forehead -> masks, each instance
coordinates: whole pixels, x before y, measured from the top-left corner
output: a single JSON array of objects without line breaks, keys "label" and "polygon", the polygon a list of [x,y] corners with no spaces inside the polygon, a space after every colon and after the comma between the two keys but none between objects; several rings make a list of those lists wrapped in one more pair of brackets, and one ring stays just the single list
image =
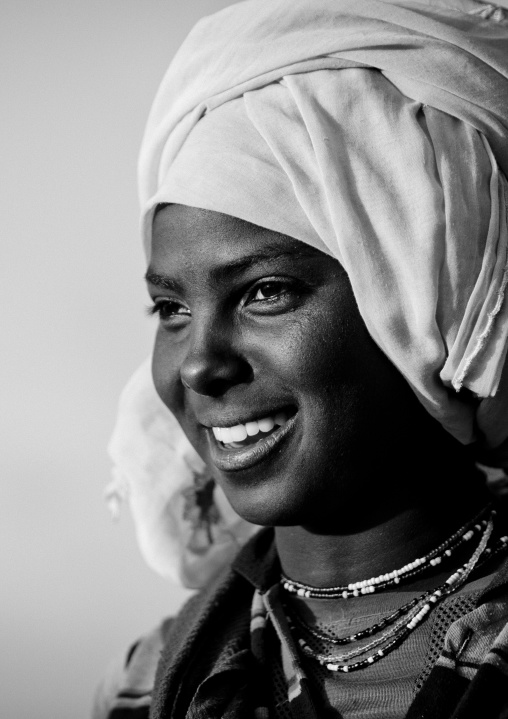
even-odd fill
[{"label": "forehead", "polygon": [[267,262],[275,260],[288,260],[314,257],[325,258],[323,253],[295,239],[252,224],[237,218],[213,211],[180,205],[166,205],[156,212],[153,225],[150,269],[155,271],[162,265],[166,271],[170,270],[179,271],[212,268],[221,265],[235,263],[240,266],[243,262],[247,264]]}]

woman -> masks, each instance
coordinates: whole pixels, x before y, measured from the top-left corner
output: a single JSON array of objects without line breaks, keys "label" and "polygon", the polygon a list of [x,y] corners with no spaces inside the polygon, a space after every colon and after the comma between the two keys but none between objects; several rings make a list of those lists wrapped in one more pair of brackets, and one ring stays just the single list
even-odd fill
[{"label": "woman", "polygon": [[[333,0],[310,2],[244,2],[201,22],[183,45],[160,88],[147,126],[140,163],[143,230],[149,262],[146,278],[159,324],[153,358],[153,384],[168,413],[157,404],[142,372],[129,390],[128,409],[141,413],[144,432],[168,448],[163,457],[126,448],[143,474],[145,466],[176,487],[175,467],[196,478],[194,509],[187,503],[182,513],[194,517],[193,556],[204,556],[208,570],[189,568],[205,587],[172,619],[132,649],[115,695],[103,703],[102,716],[201,717],[502,717],[508,710],[507,524],[501,501],[492,502],[476,461],[504,467],[508,434],[507,281],[508,14],[502,8],[460,0],[422,3]],[[213,504],[215,482],[242,520],[264,527],[221,572],[216,540],[232,513]],[[153,501],[132,485],[142,544],[155,565],[162,566],[167,537],[149,546],[168,491]],[[233,533],[242,542],[251,530],[238,523]],[[181,430],[200,458],[192,454]]]}]

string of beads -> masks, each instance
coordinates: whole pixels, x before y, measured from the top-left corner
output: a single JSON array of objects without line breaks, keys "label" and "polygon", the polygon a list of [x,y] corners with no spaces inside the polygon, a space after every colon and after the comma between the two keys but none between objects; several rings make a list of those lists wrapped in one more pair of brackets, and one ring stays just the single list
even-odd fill
[{"label": "string of beads", "polygon": [[[286,608],[290,629],[298,634],[297,625],[315,639],[334,645],[358,644],[350,650],[341,654],[321,653],[313,649],[301,635],[297,640],[306,655],[316,660],[333,672],[344,672],[355,671],[379,661],[398,646],[421,624],[436,605],[465,584],[472,571],[508,548],[508,535],[501,536],[493,547],[488,546],[493,532],[496,511],[489,504],[473,519],[458,530],[447,540],[426,555],[392,572],[341,587],[317,588],[294,581],[285,576],[281,577],[282,588],[289,594],[294,593],[302,597],[345,599],[362,594],[367,594],[387,588],[416,575],[450,557],[476,535],[481,535],[479,542],[471,557],[442,584],[437,589],[424,592],[375,624],[347,637],[337,638],[307,625],[297,613]],[[367,643],[361,641],[372,636],[373,640]]]},{"label": "string of beads", "polygon": [[[407,621],[407,617],[411,616],[411,610],[417,605],[423,602],[432,594],[432,590],[428,590],[417,597],[416,597],[400,607],[391,614],[369,627],[354,634],[341,638],[332,635],[316,629],[305,622],[295,610],[291,611],[286,606],[286,611],[290,613],[290,621],[297,624],[306,632],[319,641],[329,643],[335,645],[344,645],[362,640],[377,633],[394,622],[403,615],[406,615],[403,621]],[[508,535],[500,537],[495,547],[491,548],[487,546],[484,551],[482,557],[482,561],[477,562],[476,569],[480,568],[488,561],[508,547]]]},{"label": "string of beads", "polygon": [[367,628],[351,635],[341,638],[320,631],[308,625],[300,616],[297,612],[291,612],[291,619],[302,628],[317,639],[326,642],[336,645],[344,645],[359,641],[373,635],[393,623],[402,616],[409,614],[414,607],[431,594],[430,589],[405,604],[383,619]]},{"label": "string of beads", "polygon": [[[405,640],[409,634],[421,624],[432,609],[440,602],[463,585],[479,562],[486,549],[493,530],[495,512],[491,512],[489,519],[483,522],[484,528],[480,541],[469,560],[460,568],[452,573],[450,577],[443,584],[433,591],[424,593],[415,601],[410,602],[405,605],[406,616],[399,621],[392,619],[393,625],[391,629],[369,643],[344,654],[334,655],[322,654],[313,650],[303,638],[299,638],[299,643],[305,654],[316,660],[330,671],[340,671],[344,672],[355,671],[375,663],[391,652]],[[490,551],[489,557],[508,546],[508,536],[501,538],[496,548]],[[368,636],[362,632],[348,637],[346,642],[342,641],[339,643],[349,643],[360,640],[360,635]],[[370,628],[370,635],[379,630],[381,622]],[[287,616],[290,627],[294,632],[295,627],[291,616]],[[360,656],[365,657],[355,662],[349,661]],[[380,646],[378,650],[365,656],[365,654]],[[402,608],[394,612],[391,617],[400,612]]]},{"label": "string of beads", "polygon": [[368,579],[355,582],[347,585],[332,587],[314,587],[291,579],[282,573],[280,581],[284,590],[308,598],[349,598],[376,592],[398,584],[403,580],[413,577],[423,572],[431,566],[435,566],[441,563],[444,559],[448,559],[465,543],[469,542],[475,535],[485,528],[487,520],[482,518],[488,513],[493,511],[489,503],[480,513],[458,530],[448,539],[429,553],[391,572]]},{"label": "string of beads", "polygon": [[[408,615],[414,607],[427,599],[433,591],[427,590],[419,596],[414,598],[378,622],[354,634],[340,638],[316,629],[305,622],[296,611],[291,611],[291,620],[316,639],[320,641],[329,643],[335,645],[345,645],[353,642],[360,641],[381,631],[398,620],[402,615]],[[481,567],[508,546],[508,535],[499,538],[497,544],[492,548],[487,546],[483,553],[481,561],[478,562],[477,569]]]}]

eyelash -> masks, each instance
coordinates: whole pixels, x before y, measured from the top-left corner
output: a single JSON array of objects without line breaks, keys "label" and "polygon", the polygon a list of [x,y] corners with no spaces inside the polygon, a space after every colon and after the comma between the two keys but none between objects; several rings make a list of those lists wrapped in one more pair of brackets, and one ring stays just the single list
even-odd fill
[{"label": "eyelash", "polygon": [[[173,305],[178,308],[183,308],[184,306],[178,302],[174,300],[168,299],[162,299],[155,302],[151,305],[146,308],[146,311],[149,316],[158,315],[162,318],[162,314],[165,308],[169,306],[169,305]],[[183,314],[179,315],[176,312],[172,315],[173,317],[180,316],[184,317],[189,315]]]},{"label": "eyelash", "polygon": [[[288,280],[274,279],[266,279],[253,287],[247,294],[246,300],[242,306],[247,306],[253,303],[264,303],[273,305],[287,297],[291,290],[291,284]],[[168,319],[178,317],[186,317],[190,315],[184,313],[180,314],[176,312],[167,318],[163,318],[162,314],[168,305],[173,305],[177,308],[181,308],[185,309],[183,305],[177,301],[168,298],[159,300],[145,309],[149,316],[158,315],[160,319]],[[273,295],[265,298],[255,299],[255,295],[264,288],[273,285],[282,289]]]},{"label": "eyelash", "polygon": [[[286,280],[284,281],[280,279],[267,279],[254,286],[248,294],[248,302],[245,304],[250,304],[250,302],[266,302],[275,303],[290,292],[290,283]],[[277,286],[283,289],[272,296],[256,300],[255,297],[258,291],[265,287],[272,285]]]}]

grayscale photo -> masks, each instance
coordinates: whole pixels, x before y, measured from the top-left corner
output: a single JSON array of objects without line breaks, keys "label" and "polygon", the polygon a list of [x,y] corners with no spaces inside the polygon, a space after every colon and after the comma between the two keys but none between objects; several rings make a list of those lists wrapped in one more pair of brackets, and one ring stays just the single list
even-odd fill
[{"label": "grayscale photo", "polygon": [[4,494],[1,505],[3,585],[1,719],[507,719],[508,710],[508,0],[191,0],[3,2],[0,32],[5,86],[3,118],[6,326],[3,360]]}]

